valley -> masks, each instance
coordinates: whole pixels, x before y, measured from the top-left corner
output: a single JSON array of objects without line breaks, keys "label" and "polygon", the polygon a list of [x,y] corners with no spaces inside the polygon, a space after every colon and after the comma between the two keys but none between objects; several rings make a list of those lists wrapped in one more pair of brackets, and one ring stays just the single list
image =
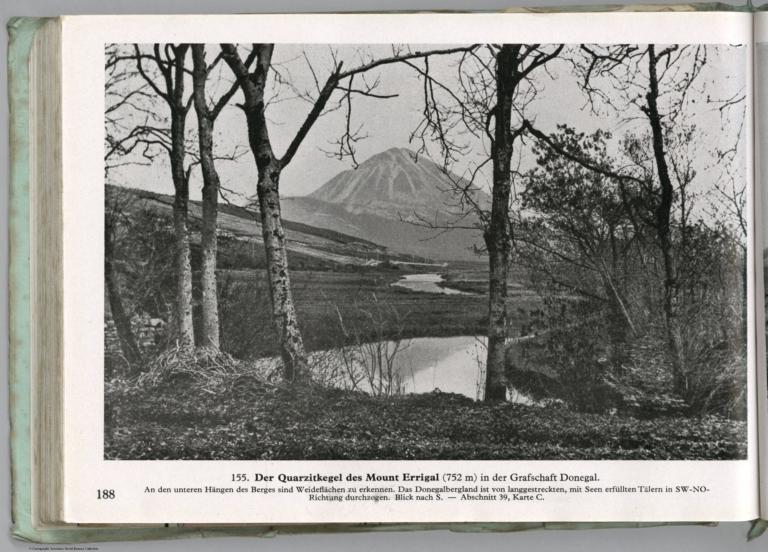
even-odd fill
[{"label": "valley", "polygon": [[[480,346],[475,337],[487,333],[487,263],[478,252],[480,232],[466,230],[438,231],[414,224],[407,217],[414,215],[446,221],[455,216],[451,193],[446,190],[446,176],[434,163],[402,148],[393,148],[370,158],[356,169],[342,172],[307,197],[283,199],[284,222],[292,292],[307,352],[327,351],[362,344],[398,342],[411,348],[399,363],[424,364],[421,352],[435,349],[430,340],[445,344],[447,370],[463,374],[450,385],[436,371],[442,364],[432,360],[427,380],[423,369],[416,389],[431,385],[460,389],[464,395],[475,398],[475,376],[468,378],[464,372],[471,368],[477,371],[480,351],[470,363],[456,362],[469,348]],[[272,359],[280,354],[277,336],[269,314],[271,309],[260,219],[255,210],[220,201],[218,219],[218,283],[222,350],[242,360]],[[171,231],[173,197],[152,192],[107,186],[107,214],[121,220],[126,242],[121,247],[131,249],[129,235],[151,250],[142,254],[163,261],[173,254],[162,238]],[[514,270],[509,283],[509,337],[519,336],[530,328],[531,314],[541,308],[541,298],[526,287],[527,273]],[[189,201],[189,220],[196,319],[200,316],[200,291],[199,287],[201,203]],[[173,295],[173,288],[157,290],[162,302]],[[489,199],[478,190],[475,197],[481,204]],[[165,319],[161,308],[149,316]]]},{"label": "valley", "polygon": [[[738,122],[743,92],[738,72],[748,51],[743,45],[627,45],[477,44],[424,53],[411,45],[301,46],[262,44],[107,45],[106,49],[104,277],[104,456],[109,459],[352,460],[745,459],[748,447],[749,349],[747,169],[740,160],[742,124],[725,133],[724,121]],[[377,80],[403,62],[410,78]],[[601,104],[599,118],[587,111],[592,99]]]}]

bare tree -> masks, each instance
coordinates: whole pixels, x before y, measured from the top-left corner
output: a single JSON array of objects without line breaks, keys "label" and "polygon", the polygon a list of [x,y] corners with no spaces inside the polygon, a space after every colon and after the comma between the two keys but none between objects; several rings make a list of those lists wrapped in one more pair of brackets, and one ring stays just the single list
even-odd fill
[{"label": "bare tree", "polygon": [[714,163],[707,170],[718,171],[719,177],[715,179],[714,185],[718,196],[712,205],[713,215],[724,211],[727,216],[735,221],[735,234],[740,237],[740,246],[742,253],[742,279],[743,329],[746,333],[747,309],[747,248],[748,226],[746,211],[747,205],[747,179],[739,177],[736,167],[739,157],[745,155],[740,146],[743,142],[741,139],[746,119],[746,95],[744,89],[739,89],[731,96],[721,100],[708,98],[709,102],[713,104],[719,112],[721,129],[724,134],[734,127],[738,129],[732,141],[724,146],[715,147],[711,154]]},{"label": "bare tree", "polygon": [[135,338],[131,324],[131,319],[124,307],[115,256],[115,250],[120,219],[125,216],[125,207],[119,194],[113,198],[106,197],[104,237],[105,241],[104,262],[104,270],[105,284],[110,311],[118,337],[123,355],[130,366],[134,367],[142,361],[142,354]]},{"label": "bare tree", "polygon": [[[158,146],[168,154],[174,188],[173,223],[176,244],[174,258],[176,278],[176,295],[173,314],[176,338],[180,347],[187,349],[195,346],[195,338],[193,324],[192,275],[188,221],[189,181],[192,164],[185,165],[187,151],[186,136],[186,119],[193,100],[193,94],[185,94],[185,82],[187,75],[186,57],[190,48],[188,44],[154,44],[149,52],[143,51],[139,45],[134,45],[132,56],[139,74],[152,92],[167,106],[170,123],[168,127],[146,125],[140,129],[143,134],[142,142],[148,146]],[[153,69],[144,65],[148,62]]]},{"label": "bare tree", "polygon": [[[424,80],[424,120],[412,136],[421,141],[424,150],[428,141],[436,141],[441,150],[446,176],[452,163],[469,150],[469,146],[460,142],[458,128],[462,128],[472,136],[489,144],[487,158],[473,169],[469,179],[448,179],[461,206],[475,214],[483,235],[489,261],[489,292],[486,376],[484,397],[486,401],[506,401],[505,353],[508,327],[507,296],[513,232],[510,207],[516,158],[526,127],[527,116],[525,110],[535,96],[536,88],[531,85],[532,74],[538,70],[544,71],[549,63],[560,55],[563,45],[545,46],[538,44],[490,44],[480,51],[466,53],[458,67],[459,84],[453,87],[434,78],[427,63],[422,67],[412,64]],[[477,201],[475,178],[489,161],[492,167],[492,195],[490,211]],[[449,229],[459,224],[448,224]]]},{"label": "bare tree", "polygon": [[[137,117],[145,121],[152,117],[151,112],[142,105],[148,98],[146,86],[126,86],[126,83],[135,78],[137,72],[128,67],[127,60],[121,56],[117,45],[108,45],[105,49],[105,146],[104,156],[105,179],[109,180],[109,171],[127,162],[126,157],[141,144],[142,133],[135,130],[134,123]],[[104,265],[105,285],[111,314],[117,333],[123,355],[130,365],[136,365],[141,361],[142,355],[132,328],[130,315],[125,311],[115,255],[116,244],[120,225],[126,215],[126,203],[120,195],[112,198],[105,193],[105,252]],[[152,157],[148,155],[138,162],[148,162]]]},{"label": "bare tree", "polygon": [[[529,129],[537,138],[557,151],[595,171],[623,182],[632,182],[650,191],[646,198],[653,207],[652,215],[647,222],[655,231],[663,267],[663,316],[668,353],[672,367],[674,387],[677,392],[684,392],[687,386],[680,323],[679,270],[672,232],[675,199],[684,183],[674,181],[675,175],[670,169],[670,136],[675,126],[683,123],[688,96],[707,61],[706,47],[671,45],[657,50],[656,45],[650,44],[645,46],[622,45],[616,46],[580,46],[585,56],[575,59],[574,64],[582,79],[582,87],[594,105],[601,102],[618,109],[634,108],[640,112],[647,125],[651,152],[645,165],[637,159],[633,168],[619,172],[605,166],[602,162],[574,155],[529,124]],[[599,83],[607,81],[609,92]],[[622,97],[625,105],[618,105],[618,99]],[[685,178],[691,174],[678,173]]]},{"label": "bare tree", "polygon": [[538,45],[521,45],[503,44],[496,52],[496,103],[491,113],[494,120],[494,136],[490,146],[493,169],[492,202],[490,224],[483,234],[489,257],[489,319],[485,401],[506,401],[506,390],[505,359],[508,317],[506,302],[511,253],[512,231],[510,220],[510,204],[512,188],[512,161],[516,142],[522,135],[524,126],[513,127],[513,112],[516,119],[519,115],[514,102],[521,84],[534,70],[558,56],[563,46],[559,46],[548,52],[542,51]]},{"label": "bare tree", "polygon": [[110,44],[105,47],[105,150],[104,155],[105,179],[109,180],[110,172],[114,169],[128,165],[148,165],[157,157],[152,144],[151,129],[163,119],[155,110],[155,97],[148,85],[140,78],[133,56],[126,53],[124,46]]},{"label": "bare tree", "polygon": [[[472,47],[453,48],[423,52],[394,53],[389,57],[371,60],[348,70],[343,70],[343,62],[334,62],[334,66],[322,87],[314,69],[309,66],[317,85],[317,95],[312,100],[310,110],[282,156],[278,157],[273,148],[266,117],[267,99],[265,95],[273,65],[274,44],[253,44],[251,54],[256,56],[253,71],[243,61],[237,47],[232,44],[221,44],[223,58],[235,75],[244,96],[243,111],[247,122],[249,143],[258,171],[257,191],[272,302],[272,314],[279,338],[285,379],[290,382],[299,382],[308,379],[307,358],[299,326],[291,290],[284,230],[281,216],[279,184],[282,171],[290,163],[309,132],[323,112],[335,91],[343,89],[348,100],[353,93],[377,97],[370,88],[354,89],[352,83],[354,77],[381,66],[434,55],[450,54],[467,50]],[[350,133],[341,142],[348,149],[352,147],[353,139]]]},{"label": "bare tree", "polygon": [[[219,61],[219,56],[209,66],[206,60],[205,46],[201,44],[191,45],[193,64],[192,76],[194,105],[197,117],[200,164],[203,178],[202,199],[201,254],[202,258],[201,277],[202,302],[201,311],[201,339],[203,345],[219,348],[220,344],[219,310],[218,305],[216,270],[217,260],[217,226],[218,198],[220,191],[220,180],[215,164],[213,137],[214,125],[217,118],[236,92],[238,85],[235,81],[210,107],[206,91],[206,83],[212,70]],[[249,67],[253,60],[253,53],[245,62],[245,66]]]},{"label": "bare tree", "polygon": [[640,108],[647,117],[651,129],[653,149],[658,180],[660,188],[660,198],[655,215],[655,223],[664,263],[665,278],[664,283],[664,309],[668,344],[673,365],[674,387],[682,390],[687,384],[684,373],[684,360],[682,356],[682,345],[679,318],[678,282],[679,276],[677,264],[673,249],[671,230],[672,211],[674,196],[674,188],[667,160],[665,137],[665,131],[662,127],[662,115],[659,109],[659,66],[667,58],[671,58],[675,49],[666,49],[657,54],[655,46],[650,44],[647,48],[649,84],[646,96],[646,105]]}]

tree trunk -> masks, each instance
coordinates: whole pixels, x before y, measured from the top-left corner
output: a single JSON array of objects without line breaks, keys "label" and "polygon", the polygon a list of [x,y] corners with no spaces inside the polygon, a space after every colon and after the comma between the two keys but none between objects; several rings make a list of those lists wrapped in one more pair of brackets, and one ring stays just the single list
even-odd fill
[{"label": "tree trunk", "polygon": [[188,223],[188,184],[184,168],[185,144],[184,146],[185,119],[186,113],[182,114],[175,112],[172,114],[171,135],[172,139],[171,162],[172,174],[175,192],[173,207],[173,216],[176,283],[176,298],[174,308],[174,317],[176,325],[176,338],[179,346],[183,349],[192,349],[195,344],[194,337],[192,305],[192,277]]},{"label": "tree trunk", "polygon": [[490,223],[484,235],[489,257],[489,291],[488,334],[485,391],[484,400],[488,402],[505,401],[507,392],[505,358],[508,319],[507,306],[507,283],[511,252],[511,228],[509,218],[509,204],[511,193],[510,163],[513,150],[513,139],[510,127],[513,95],[518,82],[516,73],[519,47],[511,45],[504,45],[498,55],[496,72],[497,88],[497,101],[494,115],[495,129],[492,149],[493,179],[492,202]]},{"label": "tree trunk", "polygon": [[218,305],[216,267],[217,263],[217,210],[218,186],[212,186],[204,185],[202,192],[203,205],[201,239],[202,258],[201,277],[202,299],[201,319],[202,325],[202,345],[220,348],[220,340],[219,311]]},{"label": "tree trunk", "polygon": [[[193,325],[192,300],[192,276],[187,218],[188,214],[188,178],[184,166],[186,152],[185,141],[185,130],[186,118],[189,108],[189,100],[184,98],[185,79],[187,72],[185,61],[190,44],[166,44],[163,48],[158,44],[153,44],[152,54],[142,54],[138,44],[134,44],[136,67],[140,75],[154,92],[168,105],[170,121],[170,147],[168,151],[174,188],[173,217],[174,242],[173,265],[175,276],[175,296],[172,308],[173,332],[178,346],[183,349],[194,348],[195,340]],[[155,79],[144,71],[142,59],[154,59],[159,76]]]},{"label": "tree trunk", "polygon": [[[506,304],[507,294],[507,282],[509,258],[509,246],[502,243],[504,230],[493,229],[494,225],[492,220],[490,230],[486,235],[486,243],[488,247],[489,261],[489,290],[488,335],[484,400],[488,402],[505,401],[507,392],[505,358],[508,317]],[[495,236],[494,232],[500,233]]]},{"label": "tree trunk", "polygon": [[201,335],[202,345],[220,348],[220,337],[216,271],[217,259],[217,208],[220,180],[214,164],[213,151],[213,121],[206,103],[205,84],[207,73],[203,45],[193,45],[193,84],[194,104],[197,116],[201,167],[203,179],[202,203],[201,253],[202,259],[201,276],[202,300],[201,317],[202,331]]},{"label": "tree trunk", "polygon": [[[746,247],[740,247],[741,267],[742,265],[740,282],[741,284],[740,296],[741,302],[741,315],[740,333],[738,337],[738,342],[742,342],[746,339],[748,339],[748,329],[747,325],[748,321],[748,265],[748,255]],[[760,298],[756,298],[757,302],[761,300]]]},{"label": "tree trunk", "polygon": [[[308,381],[309,375],[308,364],[291,291],[284,231],[282,224],[279,191],[279,179],[285,161],[276,159],[272,149],[265,113],[264,93],[271,64],[274,44],[258,44],[253,47],[257,53],[255,69],[251,74],[238,57],[235,47],[228,45],[221,45],[225,60],[238,78],[245,100],[242,108],[246,117],[249,144],[258,170],[257,192],[259,203],[272,309],[272,318],[279,338],[285,380],[292,383]],[[321,110],[331,90],[324,90],[325,100],[317,102],[313,108]]]},{"label": "tree trunk", "polygon": [[114,246],[111,229],[108,224],[105,228],[106,232],[105,241],[105,261],[104,265],[105,279],[110,310],[117,333],[123,355],[132,368],[143,360],[134,336],[129,318],[124,309],[117,279],[114,268],[114,260],[113,256]]},{"label": "tree trunk", "polygon": [[679,394],[684,394],[688,387],[687,376],[685,372],[682,348],[682,337],[679,322],[679,313],[676,272],[671,246],[671,240],[665,238],[662,245],[662,252],[664,259],[665,276],[664,295],[664,307],[666,336],[669,354],[671,358],[673,374],[673,388]]},{"label": "tree trunk", "polygon": [[271,164],[260,171],[257,189],[259,202],[270,292],[272,303],[272,312],[280,344],[285,380],[289,382],[299,382],[307,379],[309,374],[306,356],[292,295],[289,275],[285,235],[282,223],[279,193],[279,185],[280,169]]},{"label": "tree trunk", "polygon": [[628,357],[627,344],[627,339],[630,328],[630,322],[626,308],[612,282],[605,278],[604,288],[608,303],[608,323],[607,327],[610,343],[610,351],[609,360],[614,373],[619,374],[623,373],[623,366],[626,362]]},{"label": "tree trunk", "polygon": [[679,393],[684,393],[687,388],[687,383],[682,352],[682,339],[679,324],[678,283],[677,264],[674,256],[670,224],[674,193],[664,150],[664,134],[657,102],[659,96],[658,79],[656,69],[657,60],[654,45],[648,45],[649,61],[649,90],[646,96],[646,106],[644,110],[651,126],[654,157],[661,190],[660,199],[655,215],[657,231],[664,267],[664,284],[663,303],[666,337],[669,356],[672,364],[674,390]]}]

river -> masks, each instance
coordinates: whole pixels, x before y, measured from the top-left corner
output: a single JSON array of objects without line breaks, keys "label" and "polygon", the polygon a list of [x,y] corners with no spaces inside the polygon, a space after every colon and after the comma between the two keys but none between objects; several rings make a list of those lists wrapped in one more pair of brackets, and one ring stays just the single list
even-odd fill
[{"label": "river", "polygon": [[429,293],[433,293],[449,295],[472,295],[472,294],[452,288],[440,286],[437,284],[445,281],[443,277],[436,273],[423,273],[419,274],[413,274],[407,275],[391,285],[395,286],[402,287],[415,291]]}]

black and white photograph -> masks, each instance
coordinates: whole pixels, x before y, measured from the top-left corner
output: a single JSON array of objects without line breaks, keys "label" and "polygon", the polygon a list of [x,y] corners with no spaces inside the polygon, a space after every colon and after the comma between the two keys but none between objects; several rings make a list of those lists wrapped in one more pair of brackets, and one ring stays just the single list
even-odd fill
[{"label": "black and white photograph", "polygon": [[121,44],[104,47],[104,458],[108,460],[734,460],[747,458],[748,172],[748,47],[737,44]]}]

